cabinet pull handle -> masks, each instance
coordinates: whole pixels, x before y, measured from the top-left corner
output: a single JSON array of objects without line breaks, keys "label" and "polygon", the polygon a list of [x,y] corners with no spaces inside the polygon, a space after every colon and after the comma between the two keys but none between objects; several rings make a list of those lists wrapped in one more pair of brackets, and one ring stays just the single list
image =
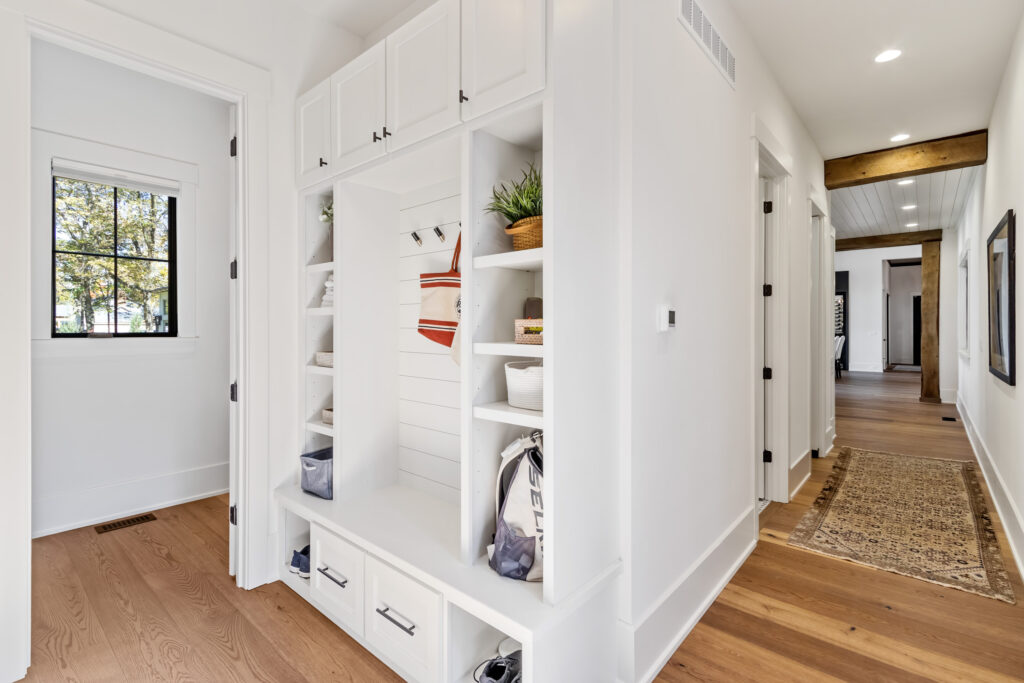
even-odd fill
[{"label": "cabinet pull handle", "polygon": [[460,89],[459,94],[459,101],[460,103],[464,102],[468,102],[470,98],[469,98],[464,94],[464,90]]},{"label": "cabinet pull handle", "polygon": [[415,636],[414,630],[416,627],[415,623],[407,627],[398,621],[389,614],[391,608],[387,607],[382,610],[381,608],[376,608],[376,612],[402,631],[411,636]]},{"label": "cabinet pull handle", "polygon": [[326,166],[329,164],[322,158],[324,157],[320,157],[319,160],[319,166],[322,167]]},{"label": "cabinet pull handle", "polygon": [[375,142],[382,140],[382,138],[378,135],[376,131],[373,131],[372,137],[372,141]]},{"label": "cabinet pull handle", "polygon": [[383,129],[383,135],[385,138],[390,136],[393,135],[389,132],[388,131],[386,126],[384,126]]},{"label": "cabinet pull handle", "polygon": [[317,571],[323,575],[343,589],[347,587],[348,579],[340,580],[334,577],[329,574],[330,568],[326,566],[322,567],[318,567]]}]

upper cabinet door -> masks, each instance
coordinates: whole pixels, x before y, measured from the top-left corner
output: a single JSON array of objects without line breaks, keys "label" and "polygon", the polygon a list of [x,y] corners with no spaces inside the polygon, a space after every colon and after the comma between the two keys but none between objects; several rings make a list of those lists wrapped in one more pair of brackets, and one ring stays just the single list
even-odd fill
[{"label": "upper cabinet door", "polygon": [[300,185],[307,185],[326,177],[330,171],[328,158],[331,150],[330,133],[330,81],[325,81],[299,97],[296,104],[296,142],[297,158],[296,162]]},{"label": "upper cabinet door", "polygon": [[543,89],[545,84],[545,0],[462,0],[462,89],[466,99],[462,104],[462,120],[468,120]]},{"label": "upper cabinet door", "polygon": [[337,173],[384,154],[383,129],[386,121],[385,114],[385,43],[381,41],[334,74],[330,80],[333,135],[333,149],[331,157],[332,173]]},{"label": "upper cabinet door", "polygon": [[459,0],[440,0],[415,18],[387,37],[387,142],[389,151],[403,147],[458,124],[460,120],[459,91],[460,68],[459,11]]}]

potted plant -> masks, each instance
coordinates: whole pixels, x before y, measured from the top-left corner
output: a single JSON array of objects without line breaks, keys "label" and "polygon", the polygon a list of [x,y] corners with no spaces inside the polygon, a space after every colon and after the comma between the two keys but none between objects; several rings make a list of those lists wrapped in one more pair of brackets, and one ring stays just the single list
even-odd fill
[{"label": "potted plant", "polygon": [[517,251],[527,249],[543,247],[542,186],[541,174],[531,162],[528,170],[523,171],[523,179],[494,187],[492,201],[486,208],[487,212],[500,214],[511,223],[505,229],[505,233],[513,237],[513,249]]}]

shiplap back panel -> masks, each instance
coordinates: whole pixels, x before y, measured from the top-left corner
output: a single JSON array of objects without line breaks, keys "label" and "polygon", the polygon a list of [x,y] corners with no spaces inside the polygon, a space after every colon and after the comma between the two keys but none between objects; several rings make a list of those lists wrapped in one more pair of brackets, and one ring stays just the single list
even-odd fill
[{"label": "shiplap back panel", "polygon": [[[457,187],[444,184],[427,197],[420,193],[400,211],[398,242],[399,266],[399,301],[397,315],[399,350],[398,366],[399,380],[399,482],[456,503],[459,499],[460,477],[460,370],[452,358],[448,349],[425,338],[416,331],[420,312],[419,275],[425,272],[443,272],[449,269],[459,232],[460,200]],[[443,243],[432,230],[439,225],[447,237]],[[415,230],[423,244],[419,246],[411,235]]]},{"label": "shiplap back panel", "polygon": [[[964,168],[916,176],[912,184],[900,185],[896,179],[831,191],[831,221],[838,239],[917,231],[953,228],[965,209],[970,189],[976,178],[979,167]],[[917,223],[915,227],[906,227],[911,223]],[[913,205],[913,209],[902,208]]]}]

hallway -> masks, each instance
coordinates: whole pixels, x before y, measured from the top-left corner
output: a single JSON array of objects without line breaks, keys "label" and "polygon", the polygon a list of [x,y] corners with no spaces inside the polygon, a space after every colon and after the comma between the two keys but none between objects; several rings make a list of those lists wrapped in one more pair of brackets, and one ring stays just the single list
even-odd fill
[{"label": "hallway", "polygon": [[[1018,602],[1013,605],[787,546],[788,536],[816,498],[836,458],[815,459],[811,477],[789,505],[773,504],[760,516],[761,531],[758,546],[659,675],[658,681],[803,680],[883,680],[887,681],[962,680],[1024,680],[1024,588],[987,489],[986,499]],[[962,423],[943,421],[943,417],[957,416],[954,406],[919,403],[920,374],[902,373],[845,373],[836,388],[837,448],[845,446],[951,459],[975,460]]]}]

